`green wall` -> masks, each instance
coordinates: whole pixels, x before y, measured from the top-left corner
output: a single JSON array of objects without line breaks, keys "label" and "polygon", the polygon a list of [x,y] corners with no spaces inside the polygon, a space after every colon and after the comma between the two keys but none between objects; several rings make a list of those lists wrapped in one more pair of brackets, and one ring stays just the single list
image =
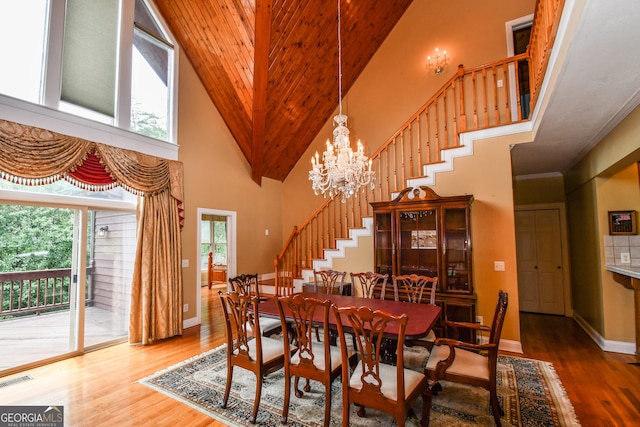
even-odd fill
[{"label": "green wall", "polygon": [[637,186],[635,191],[629,191],[628,176],[640,159],[640,107],[637,107],[565,175],[565,187],[570,233],[572,288],[574,312],[583,319],[606,340],[613,340],[621,342],[633,342],[634,308],[632,291],[627,290],[627,297],[621,296],[625,291],[622,286],[614,283],[611,274],[605,269],[604,235],[608,234],[606,213],[614,206],[640,206],[640,190]]}]

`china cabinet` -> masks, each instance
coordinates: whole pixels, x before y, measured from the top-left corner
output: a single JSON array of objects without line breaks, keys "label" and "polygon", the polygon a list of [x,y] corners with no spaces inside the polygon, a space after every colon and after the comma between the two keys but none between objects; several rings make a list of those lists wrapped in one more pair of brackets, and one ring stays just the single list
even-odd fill
[{"label": "china cabinet", "polygon": [[[470,322],[475,322],[475,307],[476,299],[473,287],[472,270],[472,254],[470,220],[472,195],[441,197],[428,187],[406,188],[392,201],[372,203],[374,218],[374,245],[375,269],[377,273],[389,274],[390,282],[393,275],[420,274],[438,278],[438,287],[436,295],[436,303],[442,307],[442,319]],[[452,332],[443,329],[442,321],[435,326],[436,336],[450,336]],[[474,339],[470,336],[460,336],[461,339]]]}]

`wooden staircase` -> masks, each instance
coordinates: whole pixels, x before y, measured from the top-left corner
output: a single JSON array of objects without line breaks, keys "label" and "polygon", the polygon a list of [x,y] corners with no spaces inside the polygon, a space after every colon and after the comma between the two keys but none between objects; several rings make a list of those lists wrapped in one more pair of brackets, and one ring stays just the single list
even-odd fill
[{"label": "wooden staircase", "polygon": [[479,131],[510,127],[516,132],[519,124],[530,120],[521,116],[520,90],[517,78],[519,68],[525,60],[529,69],[531,95],[530,112],[534,109],[542,85],[565,0],[537,0],[530,42],[526,53],[469,69],[459,66],[458,72],[394,133],[371,157],[376,175],[375,189],[367,188],[343,203],[340,199],[328,199],[299,227],[295,227],[281,252],[274,261],[275,271],[275,293],[282,293],[282,289],[297,288],[312,276],[313,269],[331,268],[333,259],[344,256],[344,248],[357,246],[358,237],[372,234],[372,214],[370,202],[389,200],[403,188],[434,184],[437,173],[454,170],[455,157],[473,155],[473,141],[480,137]]}]

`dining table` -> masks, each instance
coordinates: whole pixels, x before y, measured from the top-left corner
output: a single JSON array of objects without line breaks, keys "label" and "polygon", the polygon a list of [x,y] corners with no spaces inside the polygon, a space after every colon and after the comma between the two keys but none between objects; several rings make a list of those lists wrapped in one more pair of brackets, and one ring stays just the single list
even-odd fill
[{"label": "dining table", "polygon": [[[435,324],[441,312],[441,308],[436,305],[406,302],[391,300],[372,299],[360,297],[304,291],[298,293],[306,297],[312,297],[321,300],[330,300],[333,305],[339,308],[344,307],[356,307],[367,306],[374,310],[380,310],[395,315],[406,314],[408,318],[405,333],[405,340],[414,340],[426,336]],[[280,317],[275,298],[267,298],[259,304],[259,312],[261,316]],[[387,326],[385,333],[390,338],[397,338],[399,328],[397,324],[393,322]],[[329,326],[336,329],[336,320],[332,310],[329,317]],[[317,322],[322,322],[321,313],[317,313]],[[283,307],[285,318],[287,317],[287,309]]]}]

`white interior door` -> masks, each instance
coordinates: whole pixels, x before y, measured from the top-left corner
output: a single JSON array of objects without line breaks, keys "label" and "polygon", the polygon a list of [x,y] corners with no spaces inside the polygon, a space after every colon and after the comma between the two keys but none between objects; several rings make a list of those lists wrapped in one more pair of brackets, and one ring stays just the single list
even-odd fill
[{"label": "white interior door", "polygon": [[565,314],[564,305],[564,281],[561,232],[560,227],[560,214],[558,209],[542,209],[544,210],[516,211],[516,237],[520,311],[550,314]]}]

